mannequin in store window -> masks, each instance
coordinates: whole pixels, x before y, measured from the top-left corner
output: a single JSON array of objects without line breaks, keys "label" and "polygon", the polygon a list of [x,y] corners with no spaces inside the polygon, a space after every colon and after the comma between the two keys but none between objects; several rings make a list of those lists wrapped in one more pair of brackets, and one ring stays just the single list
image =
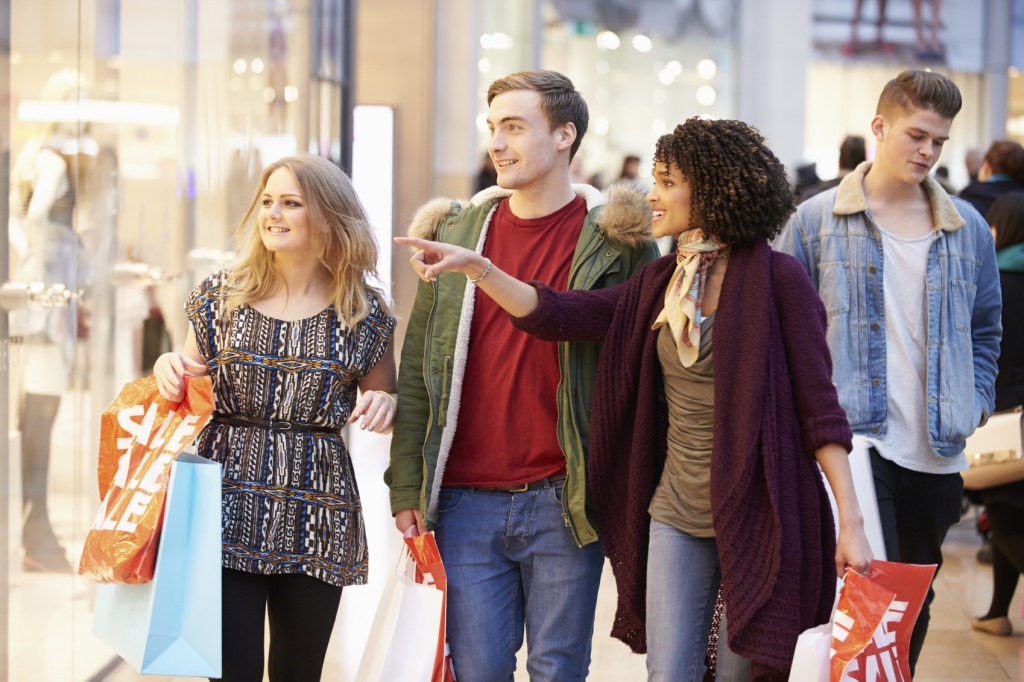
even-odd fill
[{"label": "mannequin in store window", "polygon": [[[69,572],[71,567],[51,523],[48,502],[51,438],[62,396],[68,389],[77,338],[85,335],[84,322],[73,307],[13,311],[10,315],[10,336],[17,342],[14,361],[16,377],[12,385],[12,403],[17,406],[17,421],[21,436],[21,477],[24,518],[22,532],[24,570]],[[10,234],[13,279],[20,282],[42,282],[47,286],[60,283],[75,291],[83,273],[81,241],[75,231],[74,220],[85,141],[78,133],[75,123],[55,122],[45,124],[36,136],[27,142],[11,171]],[[69,101],[79,93],[80,77],[76,71],[62,70],[49,79],[42,100],[55,103]]]},{"label": "mannequin in store window", "polygon": [[875,42],[864,44],[859,41],[858,29],[863,13],[864,0],[854,0],[854,9],[850,24],[851,33],[849,41],[841,49],[846,56],[852,56],[870,49],[886,54],[892,54],[895,49],[894,44],[883,39],[883,29],[886,22],[886,16],[887,0],[878,0],[875,24]]},{"label": "mannequin in store window", "polygon": [[[926,3],[922,0],[913,0],[912,4],[916,43],[916,55],[919,59],[926,60],[943,59],[945,55],[945,48],[941,40],[941,18],[942,4],[941,0],[930,0]],[[930,17],[926,22],[921,4],[928,4],[930,8]]]}]

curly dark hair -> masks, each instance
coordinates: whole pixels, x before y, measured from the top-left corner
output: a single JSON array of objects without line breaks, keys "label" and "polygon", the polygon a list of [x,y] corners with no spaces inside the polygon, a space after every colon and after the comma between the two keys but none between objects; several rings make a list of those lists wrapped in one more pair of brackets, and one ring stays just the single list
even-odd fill
[{"label": "curly dark hair", "polygon": [[705,237],[713,237],[726,244],[737,245],[771,239],[780,232],[787,219],[795,211],[796,196],[783,165],[765,143],[763,136],[754,128],[741,121],[733,120],[713,120],[692,117],[658,140],[653,160],[676,166],[691,183],[691,227],[701,229]]}]

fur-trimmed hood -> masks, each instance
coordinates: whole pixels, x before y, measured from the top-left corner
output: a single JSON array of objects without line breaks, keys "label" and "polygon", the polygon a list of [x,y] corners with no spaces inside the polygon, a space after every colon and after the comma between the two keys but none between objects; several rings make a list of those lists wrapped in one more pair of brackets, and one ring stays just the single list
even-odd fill
[{"label": "fur-trimmed hood", "polygon": [[[607,196],[588,184],[573,184],[573,191],[586,200],[588,212],[601,207],[595,218],[595,226],[612,242],[633,248],[638,247],[654,238],[651,234],[652,211],[649,204],[641,193],[627,184],[613,184],[607,188]],[[482,206],[489,203],[496,205],[497,200],[511,196],[512,191],[496,186],[482,190],[467,201],[440,197],[427,202],[415,214],[408,230],[408,236],[433,240],[441,224],[452,215],[476,206]]]}]

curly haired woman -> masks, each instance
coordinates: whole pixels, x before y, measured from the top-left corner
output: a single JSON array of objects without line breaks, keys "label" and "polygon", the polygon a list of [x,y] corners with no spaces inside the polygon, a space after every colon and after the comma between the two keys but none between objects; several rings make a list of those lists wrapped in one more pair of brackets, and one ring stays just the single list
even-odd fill
[{"label": "curly haired woman", "polygon": [[[428,282],[447,270],[464,273],[514,317],[518,327],[542,338],[602,342],[594,399],[591,414],[590,472],[597,521],[617,582],[619,603],[613,633],[639,653],[647,649],[650,680],[700,680],[717,593],[722,588],[727,622],[722,622],[716,680],[785,677],[800,631],[829,619],[838,572],[848,565],[863,571],[872,560],[847,460],[852,436],[832,382],[823,306],[800,263],[768,246],[794,208],[794,197],[783,168],[757,131],[740,121],[690,119],[657,142],[651,203],[654,236],[677,236],[678,252],[650,263],[622,286],[605,291],[561,293],[515,280],[477,253],[440,243],[401,238],[395,241],[418,248],[410,262]],[[819,463],[837,499],[840,523],[838,544]]]}]

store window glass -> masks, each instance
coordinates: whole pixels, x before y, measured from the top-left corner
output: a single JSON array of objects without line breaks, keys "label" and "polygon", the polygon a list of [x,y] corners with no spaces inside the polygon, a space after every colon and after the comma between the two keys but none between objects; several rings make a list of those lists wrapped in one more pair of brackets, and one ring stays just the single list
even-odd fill
[{"label": "store window glass", "polygon": [[10,435],[1,464],[9,502],[2,510],[10,560],[4,572],[7,613],[0,620],[0,677],[10,679],[85,680],[108,672],[114,655],[90,636],[93,585],[74,573],[82,543],[98,506],[95,471],[98,416],[125,382],[149,373],[156,354],[181,344],[186,330],[181,301],[199,279],[230,261],[234,228],[247,208],[263,165],[281,156],[309,150],[344,163],[351,7],[349,0],[226,0],[222,2],[135,0],[3,0],[0,9],[9,15],[9,77],[3,102],[8,123],[3,135],[9,201],[6,255],[10,277],[2,301],[10,311],[4,344],[9,361],[3,397]]}]

